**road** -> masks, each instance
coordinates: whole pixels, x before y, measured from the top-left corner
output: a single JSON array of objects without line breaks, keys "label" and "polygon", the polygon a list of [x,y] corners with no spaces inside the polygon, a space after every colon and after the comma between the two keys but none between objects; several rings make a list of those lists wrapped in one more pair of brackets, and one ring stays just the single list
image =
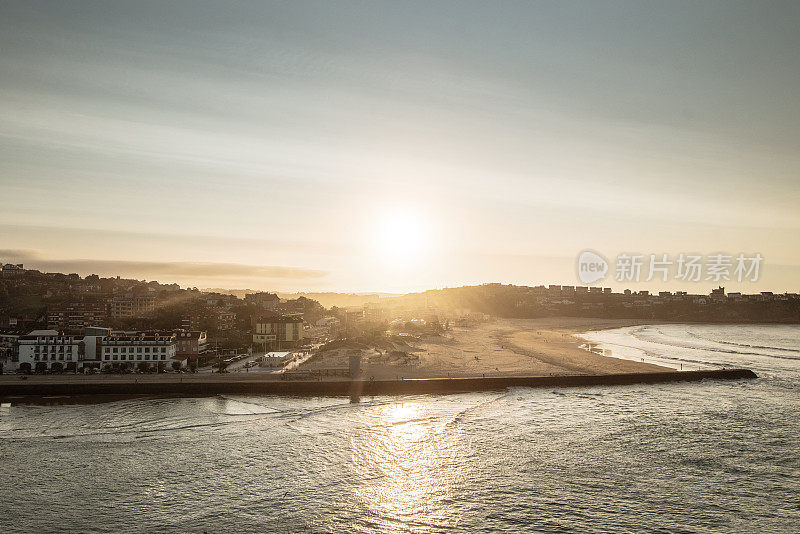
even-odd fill
[{"label": "road", "polygon": [[[254,353],[241,360],[233,362],[228,365],[226,369],[229,372],[238,372],[244,369],[245,364],[251,361],[253,361],[257,358],[264,355],[259,353]],[[215,363],[214,365],[206,366],[199,369],[198,370],[199,373],[211,373],[216,372],[217,367]],[[227,356],[224,358],[229,358],[232,356]]]},{"label": "road", "polygon": [[308,352],[302,354],[302,355],[291,361],[284,366],[284,370],[292,370],[298,368],[301,364],[305,362],[313,356],[313,352]]},{"label": "road", "polygon": [[[254,361],[258,358],[264,356],[264,353],[256,352],[238,361],[230,363],[226,369],[229,373],[245,373],[250,372],[265,373],[274,372],[281,369],[275,369],[256,367],[250,368],[249,372],[244,366],[249,362]],[[301,353],[283,367],[282,370],[294,370],[311,358],[316,350],[322,345],[320,344],[315,344],[310,351]],[[215,372],[217,366],[206,366],[197,370],[201,373],[210,373]]]}]

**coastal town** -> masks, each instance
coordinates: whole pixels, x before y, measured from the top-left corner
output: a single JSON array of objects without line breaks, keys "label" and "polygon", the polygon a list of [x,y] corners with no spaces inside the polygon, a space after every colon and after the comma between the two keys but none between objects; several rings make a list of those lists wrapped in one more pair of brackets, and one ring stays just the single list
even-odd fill
[{"label": "coastal town", "polygon": [[441,534],[597,533],[800,534],[800,128],[800,2],[418,1],[2,0],[0,10],[0,482],[4,490],[0,534],[436,533]]},{"label": "coastal town", "polygon": [[[800,323],[800,296],[796,293],[726,293],[723,287],[713,288],[707,295],[682,292],[612,292],[610,288],[557,285],[531,287],[493,284],[436,290],[399,296],[314,294],[327,305],[302,295],[282,295],[266,292],[224,292],[127,279],[40,272],[20,264],[5,264],[0,271],[0,358],[3,373],[31,374],[224,373],[253,373],[268,379],[347,376],[353,369],[349,358],[355,354],[373,377],[449,375],[493,372],[501,373],[501,347],[479,349],[490,338],[499,336],[514,319],[520,331],[559,316],[563,325],[580,318],[602,318],[620,324],[625,321],[744,322]],[[477,366],[471,360],[452,362],[452,371],[440,364],[454,349],[457,336],[461,352],[492,358]],[[448,340],[450,347],[442,350],[442,340]],[[526,371],[511,364],[508,370]]]}]

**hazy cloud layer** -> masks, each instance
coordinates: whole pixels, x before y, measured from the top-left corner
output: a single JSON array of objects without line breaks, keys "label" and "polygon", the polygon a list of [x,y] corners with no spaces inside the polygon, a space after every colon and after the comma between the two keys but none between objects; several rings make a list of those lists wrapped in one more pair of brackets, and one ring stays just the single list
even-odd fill
[{"label": "hazy cloud layer", "polygon": [[27,268],[32,268],[47,272],[62,272],[69,273],[76,272],[82,275],[93,274],[104,276],[116,276],[151,279],[162,277],[160,281],[167,282],[175,278],[198,278],[202,279],[217,278],[236,278],[249,279],[253,278],[274,279],[313,279],[325,277],[328,273],[324,271],[282,266],[265,266],[230,263],[202,262],[167,262],[73,259],[45,259],[35,251],[17,250],[0,250],[0,261],[25,264]]}]

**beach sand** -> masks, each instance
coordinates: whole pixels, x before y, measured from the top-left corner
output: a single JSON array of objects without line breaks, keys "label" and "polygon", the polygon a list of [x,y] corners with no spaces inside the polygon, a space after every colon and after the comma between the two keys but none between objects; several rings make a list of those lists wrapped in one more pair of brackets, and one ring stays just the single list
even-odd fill
[{"label": "beach sand", "polygon": [[651,364],[603,356],[578,347],[584,342],[575,335],[587,331],[635,325],[643,321],[570,317],[564,318],[518,319],[498,319],[468,327],[456,327],[440,336],[430,336],[410,343],[421,360],[418,365],[362,365],[365,376],[377,379],[402,378],[507,376],[534,376],[655,372],[672,369]]}]

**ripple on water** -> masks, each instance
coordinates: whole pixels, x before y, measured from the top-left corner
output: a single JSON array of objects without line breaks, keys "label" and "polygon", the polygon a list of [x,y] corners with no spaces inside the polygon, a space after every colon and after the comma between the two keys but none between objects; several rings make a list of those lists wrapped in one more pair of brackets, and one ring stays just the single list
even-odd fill
[{"label": "ripple on water", "polygon": [[[346,399],[224,396],[199,399],[140,399],[85,406],[15,406],[0,413],[0,478],[9,489],[0,523],[2,532],[387,532],[518,532],[522,531],[665,532],[794,532],[800,521],[797,496],[800,492],[800,403],[795,388],[800,373],[792,360],[759,358],[769,371],[760,380],[609,387],[542,389],[514,388],[505,392],[367,399],[355,406]],[[728,339],[738,344],[784,347],[796,330],[729,335],[725,328],[663,325],[647,335],[660,337],[663,354],[718,365],[723,353],[679,346]],[[632,346],[645,342],[623,332],[609,333],[610,339]],[[751,346],[734,357],[743,363],[755,361]]]}]

